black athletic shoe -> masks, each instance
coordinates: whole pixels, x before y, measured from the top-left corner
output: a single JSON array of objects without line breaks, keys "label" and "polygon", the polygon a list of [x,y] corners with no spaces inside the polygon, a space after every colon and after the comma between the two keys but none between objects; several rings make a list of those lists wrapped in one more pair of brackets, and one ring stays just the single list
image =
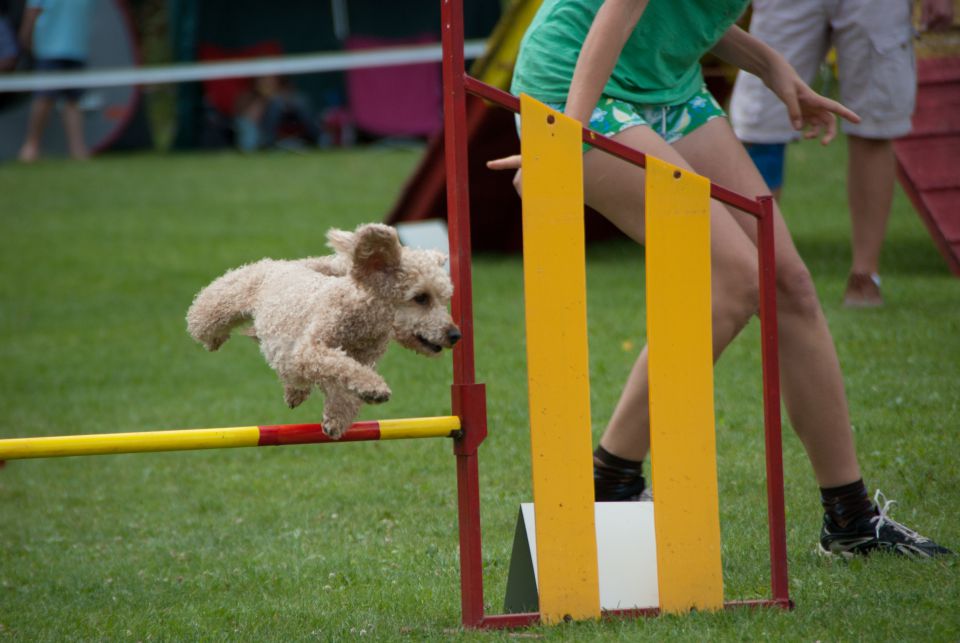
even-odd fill
[{"label": "black athletic shoe", "polygon": [[954,552],[921,535],[890,518],[887,514],[889,507],[896,501],[886,499],[878,489],[874,497],[874,502],[877,507],[875,515],[866,517],[844,528],[840,528],[829,516],[825,514],[819,545],[819,554],[827,556],[838,555],[848,559],[858,555],[866,555],[875,551],[888,552],[913,558],[928,558],[945,555],[952,555]]}]

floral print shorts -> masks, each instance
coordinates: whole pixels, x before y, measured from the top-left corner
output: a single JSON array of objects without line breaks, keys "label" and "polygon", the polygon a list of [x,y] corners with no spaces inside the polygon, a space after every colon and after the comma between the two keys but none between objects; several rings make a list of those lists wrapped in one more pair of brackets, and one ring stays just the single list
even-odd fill
[{"label": "floral print shorts", "polygon": [[[648,126],[670,144],[679,140],[712,119],[726,116],[723,109],[704,85],[697,94],[683,104],[668,106],[655,106],[638,104],[603,96],[592,114],[589,125],[591,129],[607,136],[613,136],[630,127],[641,125]],[[565,106],[561,103],[546,103],[552,108],[562,112]]]}]

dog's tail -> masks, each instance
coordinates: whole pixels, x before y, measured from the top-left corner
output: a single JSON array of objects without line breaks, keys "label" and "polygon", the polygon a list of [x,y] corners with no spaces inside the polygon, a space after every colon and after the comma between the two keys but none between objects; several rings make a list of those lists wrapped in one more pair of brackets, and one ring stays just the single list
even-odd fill
[{"label": "dog's tail", "polygon": [[268,259],[259,262],[246,265],[228,272],[211,283],[197,294],[187,313],[187,330],[192,337],[211,351],[216,350],[229,339],[231,331],[238,326],[250,320],[254,302],[264,277],[264,264]]}]

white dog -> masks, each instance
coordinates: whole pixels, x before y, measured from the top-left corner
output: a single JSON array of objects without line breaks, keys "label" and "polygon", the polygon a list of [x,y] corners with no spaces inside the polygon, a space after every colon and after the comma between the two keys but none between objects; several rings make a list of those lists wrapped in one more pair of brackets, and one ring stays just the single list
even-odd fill
[{"label": "white dog", "polygon": [[444,267],[446,256],[441,252],[401,247],[395,229],[382,224],[366,224],[352,233],[333,229],[326,236],[336,255],[291,261],[265,259],[227,272],[198,293],[187,314],[187,331],[210,351],[218,350],[237,326],[252,320],[250,332],[260,343],[261,351],[284,385],[284,399],[292,409],[305,401],[315,386],[325,393],[323,425],[327,435],[337,440],[354,421],[361,403],[387,402],[392,392],[383,378],[374,369],[391,339],[416,352],[432,357],[453,346],[462,335],[446,310],[454,288]]}]

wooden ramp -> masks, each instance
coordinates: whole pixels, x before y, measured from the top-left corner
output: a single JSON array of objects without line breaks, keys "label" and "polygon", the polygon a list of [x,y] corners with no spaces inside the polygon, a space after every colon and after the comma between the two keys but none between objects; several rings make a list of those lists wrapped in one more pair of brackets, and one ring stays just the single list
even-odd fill
[{"label": "wooden ramp", "polygon": [[894,142],[898,176],[903,187],[926,226],[934,242],[955,275],[960,277],[960,56],[918,60],[918,93],[912,133]]}]

